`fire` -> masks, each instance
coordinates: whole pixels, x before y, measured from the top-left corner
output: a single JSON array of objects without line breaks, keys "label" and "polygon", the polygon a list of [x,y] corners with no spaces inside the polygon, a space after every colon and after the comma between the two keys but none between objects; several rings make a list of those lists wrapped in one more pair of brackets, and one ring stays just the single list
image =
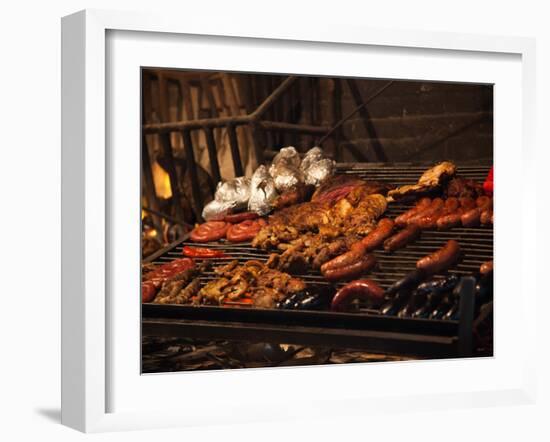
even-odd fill
[{"label": "fire", "polygon": [[157,163],[159,162],[154,162],[152,166],[152,170],[154,182],[155,191],[158,197],[165,199],[171,198],[172,193],[169,174]]}]

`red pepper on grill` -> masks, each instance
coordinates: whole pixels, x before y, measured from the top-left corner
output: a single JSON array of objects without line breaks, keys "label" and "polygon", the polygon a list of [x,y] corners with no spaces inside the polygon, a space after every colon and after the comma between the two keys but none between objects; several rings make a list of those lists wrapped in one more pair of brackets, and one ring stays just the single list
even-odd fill
[{"label": "red pepper on grill", "polygon": [[197,247],[183,246],[183,253],[185,256],[197,258],[208,258],[223,257],[227,255],[223,251],[209,248]]},{"label": "red pepper on grill", "polygon": [[494,190],[494,182],[493,175],[494,171],[493,170],[494,166],[492,166],[485,181],[483,185],[483,188],[486,194],[490,196],[493,194]]}]

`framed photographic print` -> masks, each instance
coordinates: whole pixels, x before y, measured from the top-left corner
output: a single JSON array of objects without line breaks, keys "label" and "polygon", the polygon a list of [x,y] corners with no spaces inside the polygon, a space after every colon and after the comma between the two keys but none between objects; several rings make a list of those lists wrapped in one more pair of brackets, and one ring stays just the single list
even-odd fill
[{"label": "framed photographic print", "polygon": [[[184,26],[168,17],[86,10],[63,19],[63,329],[62,422],[85,432],[187,425],[367,413],[382,405],[389,413],[405,407],[465,407],[471,404],[526,403],[532,400],[534,377],[529,356],[535,324],[517,313],[535,302],[533,283],[516,264],[529,254],[534,232],[530,227],[533,196],[511,178],[529,172],[532,159],[530,132],[534,93],[533,42],[529,39],[344,28],[336,26],[320,31],[307,27],[286,34],[268,26],[214,26],[201,19]],[[525,207],[518,218],[515,200]],[[245,407],[248,413],[227,412]]]}]

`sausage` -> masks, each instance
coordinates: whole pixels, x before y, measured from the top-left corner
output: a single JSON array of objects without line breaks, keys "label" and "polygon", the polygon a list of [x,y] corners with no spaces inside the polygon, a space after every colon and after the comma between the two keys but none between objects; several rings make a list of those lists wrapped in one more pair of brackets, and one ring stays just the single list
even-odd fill
[{"label": "sausage", "polygon": [[465,197],[463,198],[459,198],[460,207],[465,211],[472,209],[476,207],[476,202],[473,198],[469,197]]},{"label": "sausage", "polygon": [[482,275],[486,275],[493,271],[494,266],[493,264],[493,260],[489,260],[491,261],[484,262],[480,267],[480,272]]},{"label": "sausage", "polygon": [[249,212],[244,212],[226,215],[224,218],[224,221],[230,223],[239,223],[246,220],[252,220],[258,218],[259,216],[257,213],[248,211]]},{"label": "sausage", "polygon": [[416,265],[417,269],[422,270],[429,274],[433,274],[447,269],[457,261],[460,255],[460,247],[457,241],[453,240],[449,240],[445,245],[433,253],[418,260]]},{"label": "sausage", "polygon": [[366,279],[362,279],[360,280],[352,281],[340,289],[333,298],[331,304],[331,311],[345,311],[352,301],[356,299],[371,301],[378,304],[382,302],[384,298],[384,292],[382,288],[372,280]]},{"label": "sausage", "polygon": [[458,199],[454,197],[450,197],[445,200],[444,209],[445,214],[449,214],[454,212],[459,209],[460,205],[460,203]]},{"label": "sausage", "polygon": [[487,209],[483,211],[480,216],[480,223],[484,225],[492,223],[493,214],[493,210],[491,209]]},{"label": "sausage", "polygon": [[262,218],[258,220],[246,220],[238,224],[231,225],[228,229],[226,235],[228,241],[233,242],[242,242],[252,240],[257,234],[260,230],[265,224],[265,222]]},{"label": "sausage", "polygon": [[360,258],[364,256],[367,250],[365,245],[360,241],[353,244],[348,252],[344,253],[325,263],[320,267],[322,273],[339,268],[350,265],[360,260]]},{"label": "sausage", "polygon": [[476,199],[476,206],[480,208],[489,208],[492,204],[492,200],[490,197],[486,196],[481,196]]},{"label": "sausage", "polygon": [[446,216],[456,211],[459,207],[459,203],[458,199],[454,197],[450,197],[444,201],[444,205],[436,211],[429,215],[422,216],[414,223],[421,229],[436,229],[438,220],[442,217]]},{"label": "sausage", "polygon": [[203,242],[216,241],[225,237],[230,224],[224,221],[210,221],[199,225],[193,229],[190,235],[191,240],[195,242]]},{"label": "sausage", "polygon": [[406,226],[408,220],[422,211],[428,208],[431,203],[431,198],[426,197],[419,200],[415,206],[397,217],[396,216],[395,223],[397,226],[402,227]]},{"label": "sausage", "polygon": [[476,207],[472,209],[465,212],[461,217],[461,222],[464,227],[474,227],[479,225],[481,221],[481,215],[484,211],[492,209],[492,198],[485,196],[480,196],[475,200]]},{"label": "sausage", "polygon": [[142,294],[142,302],[145,303],[152,302],[156,296],[158,289],[153,281],[144,281],[141,288]]},{"label": "sausage", "polygon": [[324,278],[330,281],[336,281],[356,278],[357,277],[373,268],[377,262],[375,257],[372,254],[363,256],[357,261],[346,266],[339,267],[334,269],[329,269],[323,273]]},{"label": "sausage", "polygon": [[419,237],[420,233],[420,229],[415,225],[411,225],[398,232],[394,235],[387,239],[384,243],[384,249],[387,251],[392,252],[405,246],[409,243],[415,240]]},{"label": "sausage", "polygon": [[467,211],[461,215],[461,222],[464,227],[474,227],[479,225],[480,221],[481,211],[479,207],[475,208]]},{"label": "sausage", "polygon": [[461,208],[458,208],[455,212],[442,216],[438,218],[436,223],[438,229],[442,230],[446,230],[451,228],[456,227],[461,225],[461,216],[463,212]]},{"label": "sausage", "polygon": [[376,228],[367,235],[361,242],[366,247],[366,251],[370,251],[380,246],[383,242],[386,239],[390,236],[393,230],[395,222],[388,218],[384,218],[378,222]]},{"label": "sausage", "polygon": [[437,227],[437,221],[442,215],[442,213],[437,213],[428,216],[424,216],[415,221],[415,224],[419,229],[424,230],[429,229],[433,229]]},{"label": "sausage", "polygon": [[434,198],[426,209],[420,211],[414,216],[408,219],[407,222],[408,225],[416,223],[419,219],[437,214],[439,212],[444,208],[445,203],[442,198]]}]

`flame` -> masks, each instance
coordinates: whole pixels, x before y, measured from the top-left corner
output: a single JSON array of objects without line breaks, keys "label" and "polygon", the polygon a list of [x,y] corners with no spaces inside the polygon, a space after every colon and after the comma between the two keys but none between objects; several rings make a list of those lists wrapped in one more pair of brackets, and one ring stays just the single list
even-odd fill
[{"label": "flame", "polygon": [[152,165],[152,170],[154,182],[155,192],[159,198],[167,199],[171,197],[172,193],[169,174],[157,163],[159,162],[154,162]]}]

